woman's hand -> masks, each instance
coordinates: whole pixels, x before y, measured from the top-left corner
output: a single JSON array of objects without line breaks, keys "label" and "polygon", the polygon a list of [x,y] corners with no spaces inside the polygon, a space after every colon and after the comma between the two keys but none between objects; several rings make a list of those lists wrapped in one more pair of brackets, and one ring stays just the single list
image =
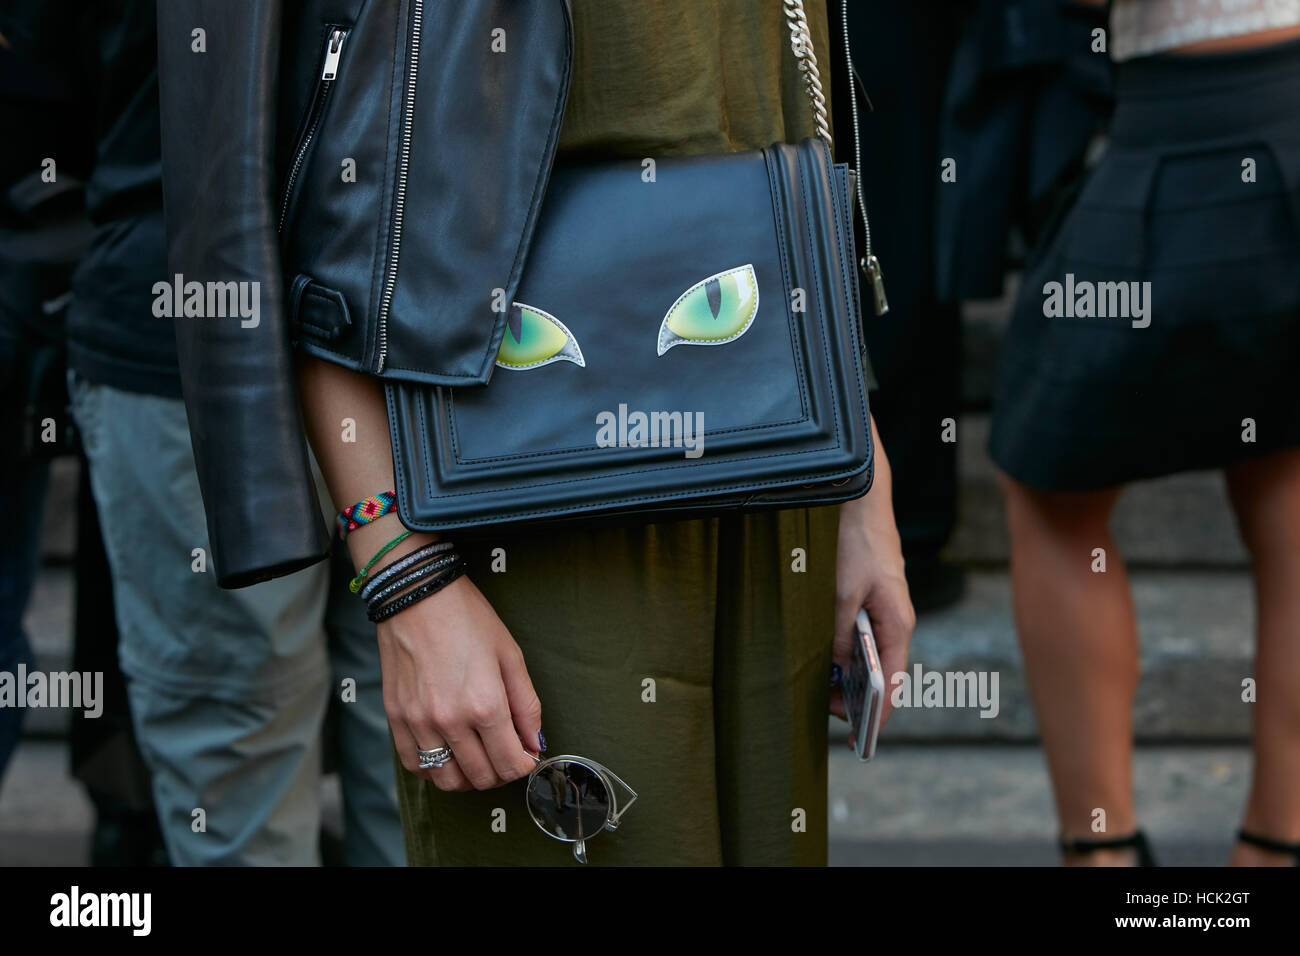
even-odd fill
[{"label": "woman's hand", "polygon": [[[525,666],[523,653],[486,599],[468,578],[462,576],[433,596],[417,602],[377,625],[385,707],[402,765],[446,791],[494,788],[529,774],[535,764],[541,721],[541,705]],[[418,749],[431,750],[446,746],[453,751],[453,759],[439,769],[419,769]]]},{"label": "woman's hand", "polygon": [[[892,479],[888,461],[872,420],[875,455],[875,473],[872,490],[862,498],[842,504],[837,551],[837,589],[833,659],[844,674],[848,671],[858,609],[865,607],[872,623],[886,685],[881,724],[891,713],[890,691],[892,674],[905,670],[915,617],[906,581],[899,537],[892,510]],[[832,690],[830,713],[846,720],[841,688]]]},{"label": "woman's hand", "polygon": [[[542,709],[524,664],[522,652],[485,598],[467,577],[461,577],[435,594],[417,602],[377,625],[385,708],[402,765],[445,790],[490,789],[525,775],[533,769]],[[296,355],[298,385],[311,444],[329,486],[331,500],[339,507],[395,486],[386,404],[379,380],[300,353]],[[386,515],[351,531],[345,540],[355,569],[362,569],[402,527],[396,515]],[[372,568],[372,575],[434,537],[416,532],[388,551]],[[440,769],[419,770],[418,749],[434,750],[446,745],[455,757]],[[340,441],[339,422],[354,422],[354,436]]]}]

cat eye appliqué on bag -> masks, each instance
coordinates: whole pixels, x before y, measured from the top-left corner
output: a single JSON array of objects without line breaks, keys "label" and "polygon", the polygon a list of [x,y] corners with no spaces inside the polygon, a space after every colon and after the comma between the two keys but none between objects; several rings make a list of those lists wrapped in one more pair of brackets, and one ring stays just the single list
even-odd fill
[{"label": "cat eye appliqu\u00e9 on bag", "polygon": [[570,331],[559,319],[542,309],[516,302],[512,304],[505,331],[495,364],[499,367],[513,370],[534,369],[559,361],[569,361],[582,368],[585,363],[580,347]]},{"label": "cat eye appliqu\u00e9 on bag", "polygon": [[674,346],[684,344],[707,345],[722,345],[736,340],[748,330],[757,313],[759,305],[759,291],[752,264],[712,276],[688,289],[673,305],[663,319],[659,335],[657,353],[662,355]]}]

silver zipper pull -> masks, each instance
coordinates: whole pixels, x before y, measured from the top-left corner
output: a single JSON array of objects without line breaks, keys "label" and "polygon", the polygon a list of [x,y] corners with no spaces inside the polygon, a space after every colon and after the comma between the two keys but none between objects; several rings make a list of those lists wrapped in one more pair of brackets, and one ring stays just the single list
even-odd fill
[{"label": "silver zipper pull", "polygon": [[876,255],[868,255],[859,262],[864,274],[871,280],[874,302],[875,315],[879,316],[885,314],[890,310],[886,295],[882,270]]},{"label": "silver zipper pull", "polygon": [[879,316],[886,314],[889,310],[880,263],[872,252],[871,224],[868,217],[864,194],[861,140],[858,118],[858,93],[860,89],[870,107],[871,102],[854,67],[850,44],[847,0],[841,0],[841,19],[844,51],[849,77],[849,96],[854,143],[855,190],[858,210],[863,224],[863,247],[866,254],[860,261],[860,269],[871,280],[875,314]]},{"label": "silver zipper pull", "polygon": [[335,79],[340,58],[342,46],[347,34],[341,29],[336,29],[331,33],[327,47],[321,79],[331,81]]}]

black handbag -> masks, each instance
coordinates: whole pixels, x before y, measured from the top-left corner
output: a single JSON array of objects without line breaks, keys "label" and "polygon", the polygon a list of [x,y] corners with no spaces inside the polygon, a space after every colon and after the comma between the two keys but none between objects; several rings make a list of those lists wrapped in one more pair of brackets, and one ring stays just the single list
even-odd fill
[{"label": "black handbag", "polygon": [[401,519],[410,529],[438,531],[608,516],[652,517],[834,503],[866,494],[873,480],[872,453],[852,223],[850,170],[832,163],[823,97],[801,1],[784,2],[822,138],[744,152],[659,161],[653,183],[643,179],[640,160],[555,169],[550,179],[520,284],[503,328],[495,368],[489,384],[448,387],[389,382],[386,391]]}]

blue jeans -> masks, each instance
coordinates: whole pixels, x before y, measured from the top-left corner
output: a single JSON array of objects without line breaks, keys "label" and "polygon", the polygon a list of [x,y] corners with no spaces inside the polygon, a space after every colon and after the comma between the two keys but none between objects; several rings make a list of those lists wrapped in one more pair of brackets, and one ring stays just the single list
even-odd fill
[{"label": "blue jeans", "polygon": [[69,393],[87,457],[113,579],[122,666],[138,741],[153,778],[154,798],[170,856],[176,864],[318,865],[322,725],[331,693],[339,693],[344,678],[355,680],[355,701],[341,705],[341,774],[344,796],[346,858],[349,863],[401,865],[403,853],[374,626],[366,619],[363,605],[341,585],[349,570],[323,563],[285,577],[233,591],[219,589],[207,560],[208,539],[184,404],[180,400],[126,392],[69,374]]}]

